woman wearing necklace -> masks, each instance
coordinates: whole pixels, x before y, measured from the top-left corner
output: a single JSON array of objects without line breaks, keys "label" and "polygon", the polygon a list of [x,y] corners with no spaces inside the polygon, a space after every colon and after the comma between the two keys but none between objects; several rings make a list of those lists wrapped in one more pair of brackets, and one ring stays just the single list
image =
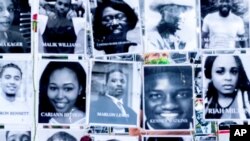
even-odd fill
[{"label": "woman wearing necklace", "polygon": [[42,75],[40,80],[39,95],[39,123],[65,124],[85,124],[85,98],[86,78],[86,74],[82,66],[77,62],[50,62],[46,67]]},{"label": "woman wearing necklace", "polygon": [[208,88],[206,92],[205,99],[206,103],[205,104],[205,108],[206,112],[205,117],[207,119],[245,119],[250,118],[249,113],[250,109],[249,103],[249,99],[250,83],[247,76],[240,58],[239,56],[225,55],[221,55],[219,56],[208,56],[205,61],[205,67],[204,65],[205,71],[205,77],[211,81],[208,84]]}]

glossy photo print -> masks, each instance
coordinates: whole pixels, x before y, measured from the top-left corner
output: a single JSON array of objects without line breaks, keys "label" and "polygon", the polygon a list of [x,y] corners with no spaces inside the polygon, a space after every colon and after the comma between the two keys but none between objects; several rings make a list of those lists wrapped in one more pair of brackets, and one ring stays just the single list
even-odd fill
[{"label": "glossy photo print", "polygon": [[89,1],[81,0],[39,0],[39,17],[38,22],[39,20],[38,28],[39,44],[38,51],[39,53],[70,54],[84,54],[85,50],[86,42],[86,18],[88,13],[87,6]]},{"label": "glossy photo print", "polygon": [[203,78],[203,94],[205,113],[205,119],[215,120],[222,119],[227,120],[225,119],[244,120],[250,118],[249,114],[250,110],[249,93],[250,87],[249,78],[250,74],[249,71],[250,67],[248,61],[250,56],[242,54],[240,55],[219,55],[203,56],[204,77]]},{"label": "glossy photo print", "polygon": [[174,66],[152,65],[144,65],[144,91],[143,102],[144,106],[143,110],[144,120],[143,127],[147,130],[189,130],[193,128],[193,80],[192,66]]},{"label": "glossy photo print", "polygon": [[129,0],[106,0],[102,1],[97,1],[97,6],[91,9],[93,21],[92,24],[94,42],[93,49],[93,55],[96,56],[112,54],[129,53],[142,53],[143,49],[142,42],[141,23],[140,18],[139,1]]},{"label": "glossy photo print", "polygon": [[138,127],[138,120],[140,104],[141,85],[140,68],[142,66],[137,63],[119,62],[115,62],[107,61],[109,62],[99,61],[92,61],[91,78],[91,89],[89,99],[89,110],[88,123],[92,125],[98,125],[122,127]]},{"label": "glossy photo print", "polygon": [[249,46],[249,0],[212,0],[214,1],[208,0],[200,0],[200,23],[201,31],[201,49],[229,49],[248,48]]},{"label": "glossy photo print", "polygon": [[145,52],[159,51],[166,50],[198,50],[198,37],[196,33],[197,20],[196,15],[196,4],[194,0],[146,0],[144,5],[145,13],[145,33],[146,37]]},{"label": "glossy photo print", "polygon": [[72,61],[44,61],[44,60],[40,62],[41,66],[39,69],[40,76],[38,89],[39,89],[38,112],[38,123],[45,124],[47,123],[52,124],[67,124],[84,125],[86,120],[86,110],[85,106],[86,100],[87,74],[86,63],[82,62]]},{"label": "glossy photo print", "polygon": [[33,83],[33,74],[32,76],[33,70],[33,65],[31,61],[27,61],[23,60],[23,61],[0,60],[0,94],[1,92],[0,99],[0,124],[33,124],[34,120],[33,117],[34,105],[33,107],[34,102],[33,100],[34,94],[34,90],[33,85],[29,85]]},{"label": "glossy photo print", "polygon": [[0,0],[0,10],[1,8],[0,15],[0,53],[30,53],[31,51],[31,9],[28,0]]}]

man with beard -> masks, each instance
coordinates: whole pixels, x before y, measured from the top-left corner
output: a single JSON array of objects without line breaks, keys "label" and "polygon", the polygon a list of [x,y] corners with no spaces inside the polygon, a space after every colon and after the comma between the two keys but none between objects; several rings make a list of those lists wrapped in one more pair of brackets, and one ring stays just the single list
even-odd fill
[{"label": "man with beard", "polygon": [[129,31],[134,29],[137,23],[138,19],[136,14],[132,8],[126,3],[122,0],[106,0],[99,3],[95,11],[95,12],[93,20],[93,32],[95,44],[95,49],[99,51],[104,51],[106,55],[107,54],[122,53],[126,53],[130,51],[131,50],[135,50],[137,43],[127,40],[127,34]]},{"label": "man with beard", "polygon": [[153,31],[148,33],[149,43],[147,51],[152,50],[177,50],[187,48],[187,44],[181,37],[176,34],[177,31],[181,31],[181,23],[186,24],[183,21],[182,15],[188,11],[192,9],[192,1],[188,0],[182,1],[184,0],[170,0],[166,1],[162,0],[157,0],[159,1],[153,1],[150,7],[153,11],[159,12],[161,16],[161,19],[157,26],[153,29]]},{"label": "man with beard", "polygon": [[123,98],[124,98],[128,88],[127,76],[125,74],[122,69],[118,68],[112,68],[111,70],[107,72],[106,77],[105,94],[103,95],[99,95],[98,100],[90,103],[90,115],[89,119],[90,123],[107,124],[119,124],[132,125],[136,125],[137,123],[137,116],[134,110],[127,106],[124,102]]},{"label": "man with beard", "polygon": [[241,47],[245,47],[245,39],[243,39],[245,31],[244,27],[244,23],[241,17],[240,17],[231,12],[232,6],[232,0],[219,0],[218,3],[218,11],[210,14],[206,15],[203,21],[202,30],[202,46],[203,48],[214,49],[232,49]]}]

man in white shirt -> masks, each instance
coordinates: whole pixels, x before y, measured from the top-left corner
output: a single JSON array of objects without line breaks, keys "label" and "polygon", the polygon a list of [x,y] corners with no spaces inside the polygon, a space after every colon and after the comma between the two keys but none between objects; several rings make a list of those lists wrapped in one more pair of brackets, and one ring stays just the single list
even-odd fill
[{"label": "man in white shirt", "polygon": [[19,66],[16,65],[16,64],[10,63],[3,66],[2,67],[0,73],[0,83],[1,87],[0,94],[0,123],[11,123],[16,122],[14,123],[24,122],[28,122],[29,112],[28,107],[26,103],[18,99],[17,98],[17,94],[21,84],[22,78],[22,71]]},{"label": "man in white shirt", "polygon": [[218,11],[210,14],[206,15],[203,21],[202,30],[202,48],[209,49],[227,49],[244,48],[245,46],[246,39],[243,38],[245,33],[244,24],[243,19],[240,17],[231,12],[232,4],[232,0],[219,0],[218,3]]}]

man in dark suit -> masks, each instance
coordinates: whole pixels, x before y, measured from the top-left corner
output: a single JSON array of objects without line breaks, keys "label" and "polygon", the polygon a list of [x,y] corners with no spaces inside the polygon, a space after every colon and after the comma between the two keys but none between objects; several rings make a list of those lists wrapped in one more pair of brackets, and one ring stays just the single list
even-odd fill
[{"label": "man in dark suit", "polygon": [[125,104],[123,102],[123,98],[126,92],[127,86],[127,78],[126,76],[121,69],[117,68],[110,71],[106,74],[106,90],[104,95],[99,95],[98,100],[90,103],[90,113],[89,122],[92,123],[116,124],[135,125],[137,124],[137,116],[135,112],[129,107]]}]

